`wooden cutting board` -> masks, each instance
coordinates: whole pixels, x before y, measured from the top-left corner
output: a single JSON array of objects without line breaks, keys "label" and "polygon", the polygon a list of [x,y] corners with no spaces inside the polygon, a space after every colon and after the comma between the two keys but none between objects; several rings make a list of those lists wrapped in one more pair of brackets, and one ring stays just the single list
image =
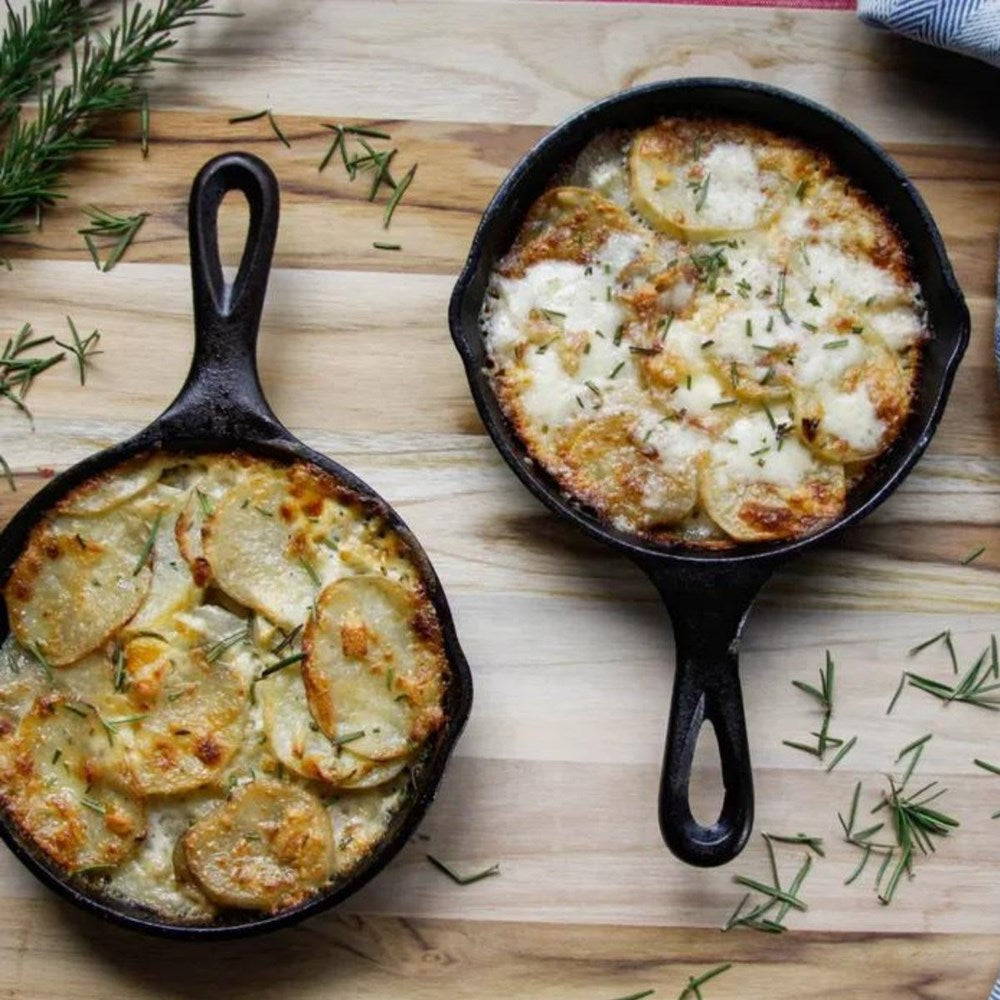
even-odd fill
[{"label": "wooden cutting board", "polygon": [[[1000,780],[973,768],[973,757],[1000,760],[996,715],[907,690],[891,717],[884,710],[906,666],[947,680],[952,670],[940,645],[908,660],[910,646],[950,628],[961,663],[970,663],[1000,623],[1000,411],[990,341],[1000,186],[996,75],[984,67],[868,31],[849,12],[552,2],[231,0],[242,21],[205,20],[185,33],[183,47],[197,64],[157,71],[150,158],[142,160],[132,119],[109,126],[121,143],[74,166],[65,204],[46,214],[42,230],[6,245],[14,270],[1,276],[0,333],[25,323],[63,338],[68,313],[83,333],[100,328],[102,349],[83,388],[68,362],[41,376],[30,397],[35,429],[9,406],[0,408],[0,451],[15,469],[18,490],[0,501],[5,520],[52,472],[135,431],[167,404],[184,377],[191,349],[185,201],[196,168],[219,151],[248,148],[266,158],[282,181],[282,220],[260,347],[263,385],[277,413],[300,437],[358,472],[397,507],[423,542],[445,584],[477,685],[473,716],[422,832],[380,878],[339,910],[267,939],[202,947],[152,941],[98,923],[45,892],[7,852],[0,853],[0,989],[13,998],[208,996],[608,1000],[655,988],[655,999],[676,997],[689,977],[723,961],[735,966],[704,989],[706,1000],[985,999],[1000,957]],[[446,328],[446,302],[483,207],[510,166],[550,125],[590,100],[638,82],[704,73],[739,76],[786,86],[820,100],[872,132],[908,170],[937,218],[971,307],[975,334],[933,446],[896,496],[860,527],[780,572],[758,602],[743,647],[743,675],[757,782],[757,831],[821,835],[827,846],[801,889],[809,912],[791,914],[786,935],[718,931],[741,896],[734,872],[766,878],[766,857],[759,836],[730,868],[702,872],[679,864],[660,843],[654,803],[672,673],[672,639],[663,609],[637,569],[556,522],[515,480],[484,437]],[[940,802],[962,825],[884,907],[873,892],[874,866],[845,887],[858,856],[837,830],[858,779],[871,806],[900,747],[933,731],[919,773],[951,789]],[[316,171],[329,137],[322,121],[374,121],[391,132],[398,174],[416,161],[420,169],[387,234],[361,180],[351,185],[338,165]],[[818,718],[791,678],[813,680],[828,648],[838,665],[834,733],[859,736],[855,749],[831,775],[780,741],[806,738]],[[151,215],[125,261],[107,275],[96,272],[77,233],[84,203]],[[468,871],[499,861],[502,875],[461,888],[424,860],[426,850]],[[264,121],[230,126],[228,118],[270,105],[293,146],[282,147]],[[226,211],[222,229],[227,261],[237,260],[240,211]],[[709,757],[695,776],[704,813],[718,792]],[[789,846],[778,853],[786,881],[803,853]],[[397,252],[372,248],[382,238],[402,245]]]}]

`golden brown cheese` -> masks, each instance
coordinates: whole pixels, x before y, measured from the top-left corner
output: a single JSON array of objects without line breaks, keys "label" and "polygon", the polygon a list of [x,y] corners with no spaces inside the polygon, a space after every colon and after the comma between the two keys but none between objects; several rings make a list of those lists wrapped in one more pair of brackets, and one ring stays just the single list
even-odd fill
[{"label": "golden brown cheese", "polygon": [[[405,542],[355,496],[322,471],[305,463],[282,464],[241,455],[159,456],[125,465],[77,488],[36,526],[4,589],[13,631],[0,649],[0,800],[9,819],[57,865],[169,920],[204,923],[225,907],[273,911],[296,904],[350,872],[380,842],[409,791],[410,769],[420,764],[423,747],[445,721],[442,705],[448,674],[437,619]],[[329,624],[336,651],[320,639]]]},{"label": "golden brown cheese", "polygon": [[888,218],[821,153],[802,143],[750,124],[714,118],[667,118],[620,140],[601,137],[560,175],[570,183],[549,189],[529,211],[514,244],[495,269],[481,315],[494,383],[504,411],[531,454],[568,493],[620,528],[651,537],[714,546],[793,537],[815,531],[841,514],[846,497],[845,472],[882,454],[898,436],[910,412],[922,342],[928,335],[919,288],[912,279],[905,247]]}]

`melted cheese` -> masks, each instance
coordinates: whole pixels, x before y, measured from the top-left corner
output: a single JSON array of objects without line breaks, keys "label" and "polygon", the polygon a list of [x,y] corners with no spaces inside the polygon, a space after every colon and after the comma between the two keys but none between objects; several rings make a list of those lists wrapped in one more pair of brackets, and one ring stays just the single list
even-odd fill
[{"label": "melted cheese", "polygon": [[864,384],[849,393],[832,391],[824,395],[824,408],[822,422],[826,431],[842,439],[859,452],[869,452],[877,446],[885,432],[885,425],[878,417],[873,403]]},{"label": "melted cheese", "polygon": [[[702,161],[708,186],[701,204],[699,215],[702,224],[729,230],[741,230],[750,228],[756,223],[767,201],[753,152],[747,145],[723,142],[715,145]],[[692,203],[697,206],[701,193],[701,188],[691,188]]]}]

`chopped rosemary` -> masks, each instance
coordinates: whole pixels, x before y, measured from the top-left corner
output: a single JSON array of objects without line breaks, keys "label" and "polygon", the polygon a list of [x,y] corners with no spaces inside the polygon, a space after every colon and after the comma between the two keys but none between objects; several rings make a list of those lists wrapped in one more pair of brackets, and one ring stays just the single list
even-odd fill
[{"label": "chopped rosemary", "polygon": [[249,628],[244,628],[219,640],[207,647],[204,654],[207,662],[214,662],[220,658],[228,650],[242,641],[248,638],[249,632]]},{"label": "chopped rosemary", "polygon": [[331,744],[336,747],[340,747],[363,738],[366,734],[366,730],[356,730],[348,733],[342,736],[330,739]]},{"label": "chopped rosemary", "polygon": [[849,340],[847,338],[844,338],[833,341],[829,341],[823,344],[823,349],[830,350],[839,349],[845,347],[849,344]]},{"label": "chopped rosemary", "polygon": [[653,995],[656,991],[653,989],[648,989],[636,993],[630,994],[627,996],[616,998],[614,1000],[643,1000],[648,997]]},{"label": "chopped rosemary", "polygon": [[86,370],[92,356],[103,352],[96,348],[101,336],[99,331],[95,329],[85,338],[81,339],[74,323],[71,317],[66,316],[67,323],[70,329],[72,340],[71,344],[56,340],[57,344],[72,353],[75,357],[78,365],[80,384],[85,386]]},{"label": "chopped rosemary", "polygon": [[619,374],[625,363],[624,361],[620,361],[611,372],[608,377],[613,380]]},{"label": "chopped rosemary", "polygon": [[289,666],[300,662],[305,658],[305,654],[300,652],[286,656],[263,670],[260,675],[260,679],[264,679],[272,674]]},{"label": "chopped rosemary", "polygon": [[702,1000],[702,995],[700,991],[701,986],[732,968],[732,963],[723,963],[704,973],[697,977],[689,977],[689,981],[678,997],[678,1000],[686,1000],[690,997],[696,1000]]},{"label": "chopped rosemary", "polygon": [[288,148],[291,148],[291,144],[279,126],[270,107],[259,111],[237,116],[229,119],[227,123],[232,124],[244,123],[255,121],[266,117],[274,135]]},{"label": "chopped rosemary", "polygon": [[831,772],[853,748],[857,741],[857,736],[853,736],[841,745],[834,757],[826,768],[827,773]]},{"label": "chopped rosemary", "polygon": [[274,655],[279,655],[285,649],[291,645],[298,638],[304,627],[301,623],[289,631],[270,651]]},{"label": "chopped rosemary", "polygon": [[150,557],[162,519],[162,511],[156,515],[150,528],[144,545],[132,573],[133,576],[138,575]]},{"label": "chopped rosemary", "polygon": [[764,832],[763,836],[767,841],[771,842],[805,846],[813,851],[821,857],[825,857],[822,838],[809,836],[801,833],[794,835],[778,835]]},{"label": "chopped rosemary", "polygon": [[816,295],[816,288],[817,287],[813,286],[810,291],[809,295],[807,298],[807,303],[818,308],[821,304]]},{"label": "chopped rosemary", "polygon": [[16,482],[10,466],[4,457],[0,454],[0,470],[11,491],[15,492],[17,491]]},{"label": "chopped rosemary", "polygon": [[797,200],[802,201],[806,193],[808,186],[808,179],[804,178],[798,182],[794,193]]},{"label": "chopped rosemary", "polygon": [[114,690],[120,692],[125,689],[126,681],[126,662],[124,653],[124,649],[120,642],[116,640],[113,653],[114,677],[113,682]]},{"label": "chopped rosemary", "polygon": [[53,678],[53,674],[52,667],[48,660],[41,651],[37,642],[31,642],[26,648],[34,658],[42,667],[48,681],[51,682]]},{"label": "chopped rosemary", "polygon": [[261,119],[269,112],[266,108],[259,111],[236,116],[228,119],[228,124],[233,124],[249,122]]},{"label": "chopped rosemary", "polygon": [[712,174],[708,173],[700,184],[698,191],[697,199],[695,205],[695,212],[700,213],[705,204],[709,189]]},{"label": "chopped rosemary", "polygon": [[80,796],[80,803],[87,808],[93,811],[103,815],[107,813],[107,808],[105,804],[87,795]]},{"label": "chopped rosemary", "polygon": [[402,248],[400,244],[389,243],[374,241],[372,245],[375,249],[390,251],[400,251]]},{"label": "chopped rosemary", "polygon": [[209,497],[199,487],[194,490],[204,517],[208,517],[212,516],[214,508]]},{"label": "chopped rosemary", "polygon": [[737,399],[724,399],[712,404],[711,405],[710,409],[717,409],[737,405],[738,401]]},{"label": "chopped rosemary", "polygon": [[811,734],[817,739],[814,745],[787,740],[781,741],[784,745],[808,753],[822,761],[828,749],[832,747],[839,748],[826,771],[832,770],[855,745],[857,737],[844,741],[829,735],[829,727],[833,712],[833,698],[835,671],[835,664],[828,649],[825,655],[825,666],[819,670],[819,687],[796,679],[790,682],[798,689],[817,702],[823,714],[819,731]]},{"label": "chopped rosemary", "polygon": [[[32,422],[32,414],[23,400],[37,376],[65,358],[65,351],[45,357],[23,357],[24,353],[31,349],[54,341],[54,337],[33,337],[31,324],[25,323],[14,337],[8,338],[0,357],[0,396],[5,397]],[[2,193],[0,193],[0,219],[3,215],[2,202]]]},{"label": "chopped rosemary", "polygon": [[943,639],[949,634],[948,630],[944,630],[927,640],[910,649],[908,655],[912,657],[934,644]]},{"label": "chopped rosemary", "polygon": [[322,581],[314,566],[304,557],[298,560],[303,569],[307,574],[314,585],[318,588],[322,586]]},{"label": "chopped rosemary", "polygon": [[496,864],[474,874],[464,875],[459,874],[456,870],[446,863],[427,853],[426,858],[431,864],[450,878],[457,884],[464,886],[500,874],[500,865]]},{"label": "chopped rosemary", "polygon": [[973,562],[981,556],[986,550],[986,546],[980,546],[980,547],[972,551],[961,560],[961,565],[967,565]]},{"label": "chopped rosemary", "polygon": [[973,762],[975,765],[986,771],[995,775],[1000,775],[1000,765],[996,765],[977,758]]},{"label": "chopped rosemary", "polygon": [[[83,212],[91,220],[89,225],[78,230],[79,234],[84,236],[86,244],[96,267],[99,271],[108,272],[117,264],[133,241],[149,213],[141,212],[134,215],[118,215],[94,206],[83,206]],[[93,239],[95,237],[118,237],[102,265],[96,245]]]}]

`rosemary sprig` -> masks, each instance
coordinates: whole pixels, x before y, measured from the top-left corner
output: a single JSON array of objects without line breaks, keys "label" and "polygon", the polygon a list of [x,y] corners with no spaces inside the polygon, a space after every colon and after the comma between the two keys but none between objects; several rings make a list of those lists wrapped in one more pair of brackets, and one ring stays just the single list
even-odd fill
[{"label": "rosemary sprig", "polygon": [[25,356],[26,352],[32,349],[54,341],[53,336],[33,337],[32,325],[25,323],[14,337],[8,339],[0,356],[0,397],[5,397],[31,421],[33,416],[24,402],[24,398],[37,376],[65,358],[65,352],[47,356]]},{"label": "rosemary sprig", "polygon": [[[92,222],[77,232],[84,236],[86,244],[96,267],[99,271],[108,272],[117,264],[133,241],[148,215],[145,211],[132,215],[117,215],[109,211],[92,206],[84,206],[83,211]],[[118,237],[105,262],[102,264],[94,238],[95,237]]]},{"label": "rosemary sprig", "polygon": [[702,995],[700,991],[701,986],[732,968],[732,963],[723,963],[704,973],[697,977],[689,977],[689,982],[678,996],[678,1000],[686,1000],[690,997],[696,1000],[702,1000]]},{"label": "rosemary sprig", "polygon": [[986,546],[983,545],[969,552],[961,561],[961,565],[969,565],[981,556],[983,555],[986,550]]},{"label": "rosemary sprig", "polygon": [[30,5],[16,13],[8,4],[7,17],[0,45],[0,126],[6,126],[17,115],[19,102],[49,78],[57,68],[57,61],[83,34],[97,23],[100,17],[97,5],[85,6],[77,0],[31,0]]},{"label": "rosemary sprig", "polygon": [[819,857],[825,857],[822,838],[809,836],[801,833],[792,836],[788,835],[778,835],[764,832],[763,836],[767,842],[780,843],[805,846],[816,853]]},{"label": "rosemary sprig", "polygon": [[745,895],[722,928],[727,931],[738,926],[742,926],[768,933],[782,933],[787,929],[783,921],[791,909],[806,910],[806,905],[798,893],[811,867],[812,857],[808,852],[788,888],[782,887],[772,842],[785,842],[804,843],[808,839],[810,849],[815,850],[819,838],[805,838],[801,834],[794,838],[781,838],[765,833],[764,838],[768,853],[772,880],[770,884],[742,875],[734,875],[734,881],[761,895],[765,899],[743,912],[751,896],[750,892]]},{"label": "rosemary sprig", "polygon": [[623,997],[615,998],[615,1000],[643,1000],[648,997],[653,995],[656,992],[655,989],[649,989],[633,993]]},{"label": "rosemary sprig", "polygon": [[78,367],[81,386],[86,384],[86,370],[92,356],[103,353],[103,351],[96,349],[102,335],[95,329],[85,338],[80,337],[74,322],[71,317],[65,316],[73,339],[70,344],[56,339],[55,343],[72,353],[76,359]]},{"label": "rosemary sprig", "polygon": [[0,157],[0,235],[25,231],[21,217],[32,210],[39,217],[42,208],[65,196],[63,174],[70,161],[79,153],[109,145],[111,140],[93,138],[90,133],[99,115],[141,108],[142,92],[138,83],[160,62],[178,61],[167,54],[178,42],[172,33],[203,15],[228,16],[212,10],[212,0],[160,0],[155,8],[125,1],[123,18],[93,41],[88,35],[78,49],[70,47],[71,68],[68,81],[58,87],[53,79],[41,91],[37,113],[29,121],[18,114],[10,123]]},{"label": "rosemary sprig", "polygon": [[460,874],[448,864],[429,854],[425,854],[426,858],[431,864],[450,878],[457,884],[464,886],[500,874],[500,867],[498,863],[476,873],[465,875]]},{"label": "rosemary sprig", "polygon": [[1000,775],[1000,766],[990,763],[980,759],[976,758],[973,762],[975,765],[988,772],[995,775]]},{"label": "rosemary sprig", "polygon": [[812,755],[822,762],[829,748],[839,748],[826,770],[831,771],[856,744],[856,736],[846,741],[829,735],[829,728],[834,708],[833,699],[835,672],[835,664],[828,649],[825,654],[825,665],[819,670],[819,687],[797,679],[791,682],[795,687],[817,702],[823,714],[819,730],[810,734],[816,739],[814,744],[790,740],[782,740],[783,745]]},{"label": "rosemary sprig", "polygon": [[402,249],[401,245],[376,241],[373,244],[373,248],[383,250],[398,251]]}]

